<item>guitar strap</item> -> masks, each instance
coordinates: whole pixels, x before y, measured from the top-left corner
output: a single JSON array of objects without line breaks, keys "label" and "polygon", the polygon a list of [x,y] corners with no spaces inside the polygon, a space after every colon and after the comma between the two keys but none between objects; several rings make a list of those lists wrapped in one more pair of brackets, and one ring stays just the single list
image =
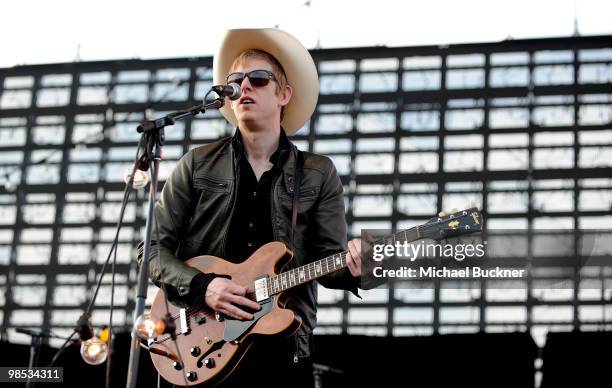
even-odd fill
[{"label": "guitar strap", "polygon": [[299,207],[300,186],[303,173],[303,166],[304,162],[303,157],[303,153],[297,148],[296,162],[294,175],[293,196],[292,211],[291,230],[290,228],[292,249],[295,253],[295,230],[297,222],[297,218]]}]

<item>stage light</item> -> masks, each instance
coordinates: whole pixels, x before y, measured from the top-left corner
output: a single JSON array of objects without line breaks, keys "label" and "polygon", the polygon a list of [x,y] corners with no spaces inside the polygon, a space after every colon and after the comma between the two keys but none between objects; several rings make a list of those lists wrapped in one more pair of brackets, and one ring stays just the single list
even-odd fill
[{"label": "stage light", "polygon": [[90,319],[90,314],[86,312],[80,316],[75,330],[78,332],[81,342],[80,353],[85,362],[91,365],[98,365],[104,362],[108,355],[108,344],[95,335],[93,329]]},{"label": "stage light", "polygon": [[150,314],[142,314],[136,321],[135,325],[138,336],[144,339],[152,339],[165,332],[166,326],[164,320],[160,319],[153,318]]},{"label": "stage light", "polygon": [[81,356],[85,362],[91,365],[98,365],[104,362],[108,355],[108,344],[95,336],[85,341],[82,341],[80,351]]}]

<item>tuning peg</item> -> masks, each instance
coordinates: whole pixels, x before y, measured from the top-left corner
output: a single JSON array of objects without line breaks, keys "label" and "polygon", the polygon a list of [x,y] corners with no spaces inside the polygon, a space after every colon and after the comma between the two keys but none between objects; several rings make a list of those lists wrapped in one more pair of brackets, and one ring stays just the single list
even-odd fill
[{"label": "tuning peg", "polygon": [[451,211],[451,213],[457,213],[458,211],[458,209],[456,208],[452,208]]},{"label": "tuning peg", "polygon": [[442,211],[438,213],[438,216],[441,217],[446,217],[448,214],[444,211]]}]

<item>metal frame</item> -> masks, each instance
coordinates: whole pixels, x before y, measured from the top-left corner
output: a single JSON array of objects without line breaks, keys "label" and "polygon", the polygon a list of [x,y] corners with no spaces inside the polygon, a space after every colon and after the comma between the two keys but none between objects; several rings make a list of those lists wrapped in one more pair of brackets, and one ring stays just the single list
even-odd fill
[{"label": "metal frame", "polygon": [[[322,92],[318,108],[307,126],[292,138],[304,149],[315,150],[327,141],[350,140],[349,149],[331,149],[325,153],[337,161],[348,160],[347,169],[339,168],[346,191],[348,225],[381,222],[396,230],[404,220],[416,221],[430,218],[410,205],[407,210],[400,207],[401,198],[429,194],[429,208],[443,211],[450,184],[477,182],[482,188],[453,190],[453,194],[482,197],[482,209],[488,219],[523,219],[530,228],[542,217],[566,218],[578,226],[585,217],[596,217],[609,225],[610,208],[580,210],[580,194],[594,189],[582,187],[582,179],[602,179],[598,189],[610,196],[612,168],[604,163],[580,167],[580,153],[590,147],[600,147],[607,153],[612,147],[609,141],[584,146],[578,140],[584,131],[609,131],[612,123],[584,124],[576,119],[584,106],[602,105],[612,112],[612,76],[608,70],[601,83],[579,83],[583,50],[612,48],[612,36],[511,40],[494,43],[392,48],[380,47],[312,50],[320,75],[341,88],[342,93]],[[0,233],[12,234],[14,238],[0,238],[0,249],[8,249],[8,263],[3,263],[0,286],[4,293],[2,336],[16,326],[40,326],[34,322],[13,320],[17,311],[41,311],[40,327],[64,332],[73,327],[73,320],[67,318],[60,324],[52,322],[64,313],[78,316],[85,303],[81,292],[77,304],[62,306],[54,305],[55,293],[77,281],[75,292],[93,286],[95,273],[101,268],[95,253],[98,245],[109,241],[103,237],[104,228],[114,228],[114,221],[104,219],[103,207],[120,201],[107,197],[122,190],[121,181],[106,182],[103,173],[128,159],[114,154],[117,148],[135,148],[135,127],[150,107],[159,112],[175,110],[195,104],[205,85],[212,83],[212,57],[141,61],[128,60],[25,66],[0,69],[0,143],[0,157],[12,151],[22,155],[20,163],[0,163],[0,171],[14,171],[15,178],[21,173],[15,192],[0,187],[0,216],[5,217],[14,210],[16,222],[0,224]],[[611,328],[610,295],[603,290],[599,300],[581,300],[576,289],[571,299],[563,301],[539,300],[529,293],[525,300],[494,302],[482,297],[460,302],[446,301],[437,289],[430,301],[404,302],[392,290],[384,302],[353,301],[346,292],[320,303],[321,314],[331,314],[339,308],[341,318],[320,323],[320,332],[363,332],[385,334],[449,332],[459,330],[507,330],[559,326],[570,328]],[[170,128],[166,148],[175,147],[175,154],[164,158],[167,167],[191,147],[233,132],[219,117],[210,116],[187,121],[182,128]],[[144,197],[139,195],[136,216],[124,224],[134,232],[122,242],[131,246],[130,258],[117,266],[123,291],[133,289],[136,276],[135,247],[144,226],[143,209]],[[64,228],[91,229],[92,238],[82,242],[89,247],[89,259],[78,264],[61,264],[59,258],[62,248],[71,244],[62,238]],[[437,146],[426,152],[437,156],[433,171],[406,171],[402,156],[421,154],[422,149],[403,149],[402,139],[437,140]],[[88,162],[79,162],[70,155],[76,146],[72,135],[83,132],[84,120],[99,125],[105,137],[86,146],[99,150],[100,156]],[[572,181],[566,189],[561,183],[545,192],[570,192],[573,197],[570,210],[541,210],[536,205],[542,182]],[[491,129],[491,113],[506,101],[508,109],[528,111],[528,125]],[[42,117],[62,117],[64,142],[46,145],[33,135]],[[496,171],[489,166],[489,154],[503,150],[528,154],[526,167]],[[56,214],[51,223],[28,223],[23,217],[37,194],[47,194],[49,199],[40,203],[54,206]],[[515,192],[527,195],[526,211],[490,211],[490,196]],[[573,111],[574,122],[567,125],[543,125],[536,120],[537,111],[549,106],[558,106]],[[534,82],[539,68],[559,65],[572,67],[573,81],[539,85]],[[414,70],[439,72],[439,87],[413,91],[403,82],[405,74]],[[536,158],[540,150],[573,151],[571,167],[538,168]],[[492,72],[501,68],[526,70],[528,82],[524,86],[491,86]],[[481,155],[482,167],[472,171],[449,171],[446,161],[454,151]],[[437,111],[438,127],[424,130],[402,123],[405,112]],[[574,316],[570,321],[542,320],[532,314],[537,306],[571,306]],[[488,307],[526,307],[525,320],[494,322],[487,319]],[[376,196],[390,204],[391,214],[355,215],[361,199]],[[59,180],[50,184],[29,183],[28,170],[41,163],[58,170]],[[451,129],[450,113],[471,110],[482,112],[482,122],[464,129]],[[403,307],[432,309],[431,321],[397,322],[393,313]],[[24,246],[50,246],[48,261],[28,265],[17,258]],[[360,120],[371,112],[392,116],[395,124],[391,130],[374,131],[363,126]],[[440,317],[444,308],[477,307],[478,317],[467,322],[450,322]],[[47,292],[41,304],[24,305],[16,300],[23,287],[42,285]],[[393,161],[391,171],[358,171],[359,159],[368,155]],[[67,206],[79,204],[92,207],[95,213],[79,222],[69,222],[61,218]],[[69,180],[73,166],[90,163],[100,176],[95,182]],[[468,78],[473,70],[483,75],[480,87],[447,87],[451,73]],[[333,110],[349,124],[348,131],[333,129],[320,134],[321,120]],[[527,135],[527,145],[491,147],[490,138],[502,134]],[[572,134],[574,142],[567,145],[539,145],[536,139],[544,133]],[[580,306],[601,306],[605,311],[601,322],[583,322],[579,316]],[[451,150],[445,141],[464,135],[477,135],[481,145]],[[528,59],[524,64],[496,65],[491,58],[502,53],[524,53]],[[39,106],[41,90],[70,95],[66,104]],[[394,143],[384,151],[361,151],[358,141],[381,139]],[[385,312],[387,319],[374,323],[348,317],[355,311]],[[439,64],[407,69],[403,60],[416,57],[436,57]],[[544,52],[572,52],[571,59],[551,64],[537,59]],[[100,103],[79,104],[79,94],[88,88],[98,88]],[[31,103],[13,108],[9,97],[20,90],[31,93]],[[451,65],[456,56],[473,54],[482,58],[481,64]],[[24,242],[23,233],[34,230],[51,231],[51,238]],[[20,130],[27,132],[25,144],[5,145],[5,137]],[[397,84],[383,91],[373,89],[368,77],[380,77],[379,87],[394,76]],[[42,149],[55,151],[60,161],[34,159],[33,153]],[[48,78],[55,74],[69,74],[72,80],[58,86],[48,86]],[[128,326],[134,306],[131,298],[118,307],[124,311],[123,323]],[[106,305],[98,301],[94,323],[103,324]],[[134,129],[134,137],[121,138],[115,128],[123,126]],[[195,124],[205,127],[218,135],[196,136]],[[100,72],[108,75],[97,82],[83,81],[86,76]],[[31,85],[13,87],[15,77],[31,78]],[[170,99],[156,96],[157,88],[170,86]],[[69,192],[93,196],[88,200],[71,200],[66,196]],[[129,98],[124,89],[130,87],[147,91]],[[602,102],[585,102],[583,96],[604,95]],[[515,187],[498,189],[493,182],[515,182]],[[178,82],[163,75],[167,70],[177,70]],[[139,80],[128,74],[139,70],[149,75]],[[360,192],[369,185],[382,193],[370,194]],[[594,63],[612,66],[610,55]],[[187,98],[172,98],[172,91],[183,91]],[[10,118],[21,118],[26,124],[11,124]],[[23,275],[40,275],[36,278],[23,279]],[[426,182],[430,188],[414,188]],[[352,80],[353,87],[344,85],[347,79]]]}]

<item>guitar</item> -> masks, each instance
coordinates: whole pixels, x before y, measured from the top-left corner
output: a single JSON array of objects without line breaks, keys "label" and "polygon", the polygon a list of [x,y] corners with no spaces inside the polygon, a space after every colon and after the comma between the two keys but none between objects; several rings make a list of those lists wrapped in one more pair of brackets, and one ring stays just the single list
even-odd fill
[{"label": "guitar", "polygon": [[[256,341],[258,336],[273,335],[289,336],[297,331],[301,323],[292,311],[283,307],[283,292],[292,288],[347,267],[346,260],[347,251],[336,254],[287,271],[282,272],[292,258],[292,252],[281,242],[271,242],[262,246],[243,263],[235,264],[213,256],[197,256],[185,263],[203,272],[211,272],[230,275],[234,281],[248,288],[247,296],[261,305],[261,310],[253,313],[255,319],[246,321],[225,317],[211,310],[200,310],[169,305],[170,315],[176,327],[175,335],[163,334],[149,341],[149,349],[153,364],[161,376],[172,384],[186,386],[205,383],[212,385],[219,383],[233,372],[249,349]],[[459,235],[482,231],[482,216],[476,207],[433,218],[426,223],[374,242],[415,241],[425,238],[439,240]],[[167,314],[163,292],[158,290],[151,307],[151,316],[160,320]]]}]

